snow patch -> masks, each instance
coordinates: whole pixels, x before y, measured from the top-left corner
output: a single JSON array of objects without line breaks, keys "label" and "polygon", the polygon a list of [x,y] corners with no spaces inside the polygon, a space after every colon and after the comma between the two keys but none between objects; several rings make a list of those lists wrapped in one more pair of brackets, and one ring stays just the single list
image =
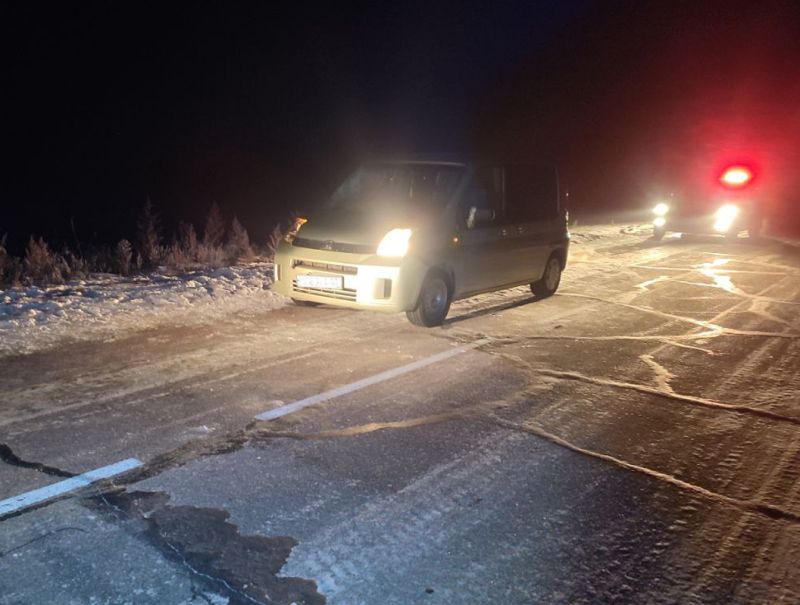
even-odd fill
[{"label": "snow patch", "polygon": [[128,278],[107,274],[92,274],[89,279],[73,281],[61,286],[16,288],[0,291],[0,355],[28,353],[56,347],[66,341],[113,340],[136,331],[164,325],[193,325],[209,323],[236,314],[253,314],[282,307],[287,299],[270,291],[272,265],[267,263],[255,263],[250,265],[195,271],[179,275],[153,274]]}]

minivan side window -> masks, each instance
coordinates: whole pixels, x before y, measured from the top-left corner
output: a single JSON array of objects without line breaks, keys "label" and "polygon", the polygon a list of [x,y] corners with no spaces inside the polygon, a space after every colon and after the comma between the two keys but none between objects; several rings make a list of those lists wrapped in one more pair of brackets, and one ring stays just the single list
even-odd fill
[{"label": "minivan side window", "polygon": [[511,222],[520,223],[551,220],[558,216],[558,187],[556,173],[554,167],[519,164],[506,166],[505,173],[506,212]]},{"label": "minivan side window", "polygon": [[467,203],[467,207],[474,206],[480,209],[490,209],[494,211],[495,223],[502,222],[504,217],[503,172],[502,167],[485,165],[476,167],[472,185]]}]

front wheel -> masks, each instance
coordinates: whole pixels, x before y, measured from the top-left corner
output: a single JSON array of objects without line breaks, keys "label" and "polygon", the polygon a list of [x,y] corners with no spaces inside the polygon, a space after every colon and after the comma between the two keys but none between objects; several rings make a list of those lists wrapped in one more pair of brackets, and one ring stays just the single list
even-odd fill
[{"label": "front wheel", "polygon": [[423,327],[434,327],[442,324],[449,310],[451,301],[447,285],[443,279],[436,275],[428,275],[423,282],[420,293],[417,306],[413,311],[406,312],[407,318],[412,324]]},{"label": "front wheel", "polygon": [[531,292],[539,298],[545,298],[553,295],[556,291],[560,283],[561,275],[561,262],[557,254],[552,254],[549,258],[545,270],[545,272],[541,279],[530,284]]}]

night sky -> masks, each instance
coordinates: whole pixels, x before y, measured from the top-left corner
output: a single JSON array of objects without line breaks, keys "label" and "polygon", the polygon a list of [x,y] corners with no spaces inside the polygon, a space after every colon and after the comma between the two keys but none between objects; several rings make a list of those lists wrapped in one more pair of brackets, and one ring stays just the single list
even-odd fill
[{"label": "night sky", "polygon": [[0,234],[8,232],[12,247],[22,245],[31,232],[68,245],[76,238],[103,244],[134,235],[136,213],[148,196],[160,212],[167,232],[180,218],[201,225],[210,204],[216,200],[229,218],[236,214],[258,239],[291,209],[306,207],[325,196],[362,157],[408,151],[451,151],[557,161],[577,211],[632,207],[682,174],[705,171],[712,156],[751,154],[788,190],[789,173],[800,172],[800,20],[796,2],[588,2],[382,3],[287,3],[280,9],[269,3],[166,7],[160,3],[78,3],[52,8],[39,4],[2,5],[4,167],[1,195]]}]

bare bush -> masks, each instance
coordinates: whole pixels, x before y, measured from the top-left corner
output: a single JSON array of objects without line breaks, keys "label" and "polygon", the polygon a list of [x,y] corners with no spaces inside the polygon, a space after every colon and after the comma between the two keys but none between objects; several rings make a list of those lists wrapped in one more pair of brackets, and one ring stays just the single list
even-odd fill
[{"label": "bare bush", "polygon": [[114,251],[114,268],[116,272],[124,276],[130,275],[131,267],[133,256],[133,251],[131,243],[127,239],[122,239],[117,244]]},{"label": "bare bush", "polygon": [[19,259],[9,254],[5,246],[6,240],[6,234],[0,240],[0,285],[7,286],[13,286],[19,284],[22,274],[22,263]]},{"label": "bare bush", "polygon": [[199,242],[193,225],[189,223],[180,222],[177,237],[173,240],[172,244],[165,249],[163,260],[163,264],[170,269],[176,269],[182,271],[192,268],[198,264],[201,252],[200,250],[201,246]]},{"label": "bare bush", "polygon": [[36,239],[32,235],[27,246],[23,265],[25,282],[31,284],[51,285],[64,283],[65,275],[69,275],[69,268],[63,258],[51,251],[46,242],[42,238]]},{"label": "bare bush", "polygon": [[89,271],[105,273],[118,273],[117,265],[115,255],[115,250],[105,246],[97,247],[91,246],[86,253],[85,262]]},{"label": "bare bush", "polygon": [[181,221],[179,225],[178,243],[183,253],[190,261],[195,262],[197,261],[199,245],[198,238],[194,226],[190,223],[186,223]]},{"label": "bare bush", "polygon": [[2,275],[0,275],[0,283],[6,286],[16,286],[20,284],[22,280],[23,268],[22,261],[18,258],[13,256],[9,256],[4,259],[2,269]]},{"label": "bare bush", "polygon": [[96,270],[91,265],[91,263],[79,255],[74,254],[71,250],[65,249],[61,257],[64,263],[64,267],[66,268],[66,273],[62,272],[62,276],[65,280],[85,277],[92,270]]},{"label": "bare bush", "polygon": [[215,201],[211,206],[209,212],[207,219],[203,236],[203,244],[208,247],[218,247],[222,245],[225,233],[225,224],[224,219],[218,205]]},{"label": "bare bush", "polygon": [[162,265],[169,270],[177,270],[182,271],[186,270],[191,263],[191,261],[185,254],[179,242],[173,240],[173,243],[166,248],[162,261]]},{"label": "bare bush", "polygon": [[282,224],[278,222],[274,227],[267,239],[266,246],[266,250],[267,256],[270,260],[274,259],[277,248],[284,235],[284,230]]},{"label": "bare bush", "polygon": [[220,246],[213,246],[204,244],[200,244],[198,248],[198,262],[203,265],[215,268],[223,267],[228,261],[224,248]]},{"label": "bare bush", "polygon": [[231,262],[235,262],[241,259],[247,260],[253,257],[253,252],[248,233],[239,221],[237,217],[233,217],[231,227],[226,248],[227,248],[228,257]]},{"label": "bare bush", "polygon": [[[137,271],[149,270],[162,265],[181,271],[203,267],[219,268],[244,259],[253,259],[255,249],[245,228],[235,216],[232,221],[226,239],[222,215],[216,203],[211,206],[202,242],[191,223],[181,222],[172,243],[167,246],[163,245],[159,229],[159,219],[149,198],[144,205],[137,222],[137,235],[135,247],[125,238],[112,247],[83,246],[83,254],[76,254],[64,247],[62,254],[55,253],[42,238],[31,237],[23,260],[10,255],[5,247],[6,237],[0,238],[0,285],[34,284],[43,286],[61,284],[70,279],[87,276],[91,272],[114,273],[125,276]],[[283,234],[280,224],[274,228],[270,246],[274,249]]]},{"label": "bare bush", "polygon": [[158,265],[162,261],[163,252],[158,224],[158,216],[154,209],[150,199],[148,198],[144,206],[137,222],[137,250],[140,266],[142,268],[152,268]]}]

